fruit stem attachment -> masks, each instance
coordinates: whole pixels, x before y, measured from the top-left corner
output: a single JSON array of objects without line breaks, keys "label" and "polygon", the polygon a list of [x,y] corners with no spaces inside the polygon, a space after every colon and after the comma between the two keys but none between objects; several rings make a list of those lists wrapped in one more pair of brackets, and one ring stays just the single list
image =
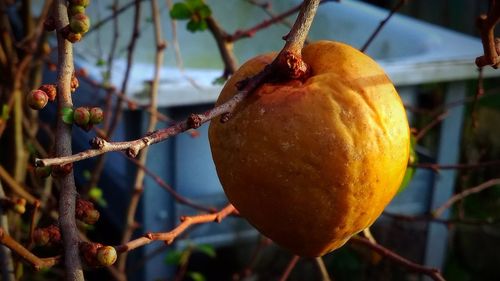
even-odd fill
[{"label": "fruit stem attachment", "polygon": [[320,0],[304,0],[304,1],[297,18],[289,33],[284,37],[285,45],[278,55],[276,59],[273,63],[273,65],[280,74],[289,79],[302,79],[310,73],[309,67],[302,59],[302,50],[320,2]]}]

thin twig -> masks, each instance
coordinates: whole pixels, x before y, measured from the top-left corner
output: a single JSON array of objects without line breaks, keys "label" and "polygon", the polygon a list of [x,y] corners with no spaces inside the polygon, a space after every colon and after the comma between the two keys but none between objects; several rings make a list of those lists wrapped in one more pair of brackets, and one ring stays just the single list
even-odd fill
[{"label": "thin twig", "polygon": [[420,140],[433,128],[441,122],[448,116],[449,112],[446,111],[436,116],[431,122],[421,129],[418,132],[415,136],[415,140],[418,142]]},{"label": "thin twig", "polygon": [[[160,76],[160,72],[163,62],[163,56],[166,45],[162,37],[161,20],[157,0],[151,0],[151,7],[155,38],[156,49],[154,75],[151,83],[150,92],[151,99],[150,108],[151,112],[157,112],[157,102],[158,88]],[[122,243],[129,241],[132,236],[136,224],[135,217],[137,207],[144,188],[144,178],[145,174],[144,169],[137,169],[131,199],[128,208],[126,218],[126,227],[122,239]],[[158,121],[155,114],[151,114],[146,131],[152,131],[156,128]],[[118,262],[118,268],[121,272],[125,271],[127,253],[125,253]],[[140,164],[144,166],[147,160],[148,152],[147,148],[142,151],[138,161]]]},{"label": "thin twig", "polygon": [[379,33],[386,24],[392,17],[395,13],[401,9],[408,0],[399,0],[396,4],[390,11],[386,18],[382,20],[374,31],[365,43],[360,50],[361,52],[365,52],[366,50]]},{"label": "thin twig", "polygon": [[473,194],[478,193],[488,188],[498,185],[500,185],[500,178],[495,178],[497,179],[492,179],[485,182],[479,185],[474,187],[468,188],[459,193],[454,195],[450,198],[433,212],[433,216],[436,217],[440,217],[445,210],[449,208],[455,203],[462,200],[467,197]]},{"label": "thin twig", "polygon": [[133,240],[121,245],[115,247],[118,253],[122,253],[131,251],[137,248],[148,244],[154,241],[163,241],[167,244],[171,244],[176,238],[191,226],[193,225],[211,222],[220,222],[229,215],[235,212],[237,212],[233,205],[229,204],[218,212],[213,214],[204,214],[200,215],[192,216],[181,217],[181,223],[176,227],[169,232],[159,233],[149,233],[140,238]]},{"label": "thin twig", "polygon": [[322,257],[316,257],[315,260],[317,266],[321,274],[322,281],[331,281],[329,274],[323,259]]},{"label": "thin twig", "polygon": [[[1,274],[2,280],[7,281],[15,281],[16,279],[14,273],[14,265],[12,257],[12,253],[8,247],[0,247],[0,264]],[[9,224],[7,216],[7,210],[0,205],[0,228],[4,230],[8,236],[9,228]],[[0,197],[4,198],[6,196],[1,182],[0,183]]]},{"label": "thin twig", "polygon": [[0,228],[0,244],[1,244],[7,247],[22,258],[27,262],[33,266],[37,270],[44,268],[48,268],[58,264],[61,258],[58,256],[50,258],[40,258],[36,256],[16,241],[11,237],[5,233],[4,229]]},{"label": "thin twig", "polygon": [[371,243],[368,239],[358,237],[354,236],[348,241],[351,243],[359,244],[369,248],[374,251],[386,258],[387,258],[405,267],[413,272],[420,273],[428,276],[436,281],[445,281],[438,269],[426,267],[411,261],[405,258],[378,244]]},{"label": "thin twig", "polygon": [[412,222],[433,222],[442,224],[447,226],[454,225],[467,225],[476,226],[489,225],[500,224],[500,218],[474,219],[457,218],[455,219],[445,219],[437,218],[431,215],[421,215],[415,216],[399,214],[392,213],[384,211],[382,215],[389,217],[395,220],[401,221]]},{"label": "thin twig", "polygon": [[300,258],[299,256],[295,255],[291,258],[291,259],[289,263],[287,265],[279,280],[280,281],[286,281],[288,278],[290,274],[295,267]]},{"label": "thin twig", "polygon": [[489,160],[491,161],[486,161],[477,163],[465,164],[466,163],[453,164],[449,164],[427,163],[420,163],[410,164],[407,166],[412,167],[424,169],[429,169],[434,171],[445,170],[454,170],[471,169],[482,168],[500,165],[500,160]]}]

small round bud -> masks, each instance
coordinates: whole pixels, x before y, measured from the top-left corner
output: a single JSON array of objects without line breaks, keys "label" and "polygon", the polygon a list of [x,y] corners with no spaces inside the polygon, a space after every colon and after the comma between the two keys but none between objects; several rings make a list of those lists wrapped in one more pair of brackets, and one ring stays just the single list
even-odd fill
[{"label": "small round bud", "polygon": [[70,86],[71,90],[71,92],[75,92],[76,90],[79,86],[79,81],[77,77],[76,77],[74,73],[73,74],[71,80]]},{"label": "small round bud", "polygon": [[75,43],[80,41],[82,37],[82,34],[80,33],[68,32],[65,37],[66,39],[67,40],[72,43]]},{"label": "small round bud", "polygon": [[52,169],[50,166],[46,166],[44,167],[36,167],[35,170],[35,175],[40,178],[46,178],[51,175]]},{"label": "small round bud", "polygon": [[41,86],[37,89],[43,91],[47,94],[49,102],[50,101],[54,101],[57,95],[57,90],[56,85],[52,84],[45,84]]},{"label": "small round bud", "polygon": [[15,205],[14,203],[13,209],[16,213],[20,214],[24,214],[26,211],[26,200],[23,198],[19,198],[18,200],[17,198]]},{"label": "small round bud", "polygon": [[92,225],[96,223],[99,219],[100,215],[99,211],[95,210],[88,210],[84,215],[82,218],[82,220],[84,223]]},{"label": "small round bud", "polygon": [[88,108],[83,107],[79,107],[75,109],[73,113],[74,122],[78,125],[83,127],[89,124],[90,117],[90,113],[88,109]]},{"label": "small round bud", "polygon": [[81,5],[70,5],[69,8],[69,15],[72,16],[76,14],[82,13],[83,15],[85,12],[85,7]]},{"label": "small round bud", "polygon": [[73,15],[70,20],[70,27],[72,32],[77,33],[87,33],[90,27],[90,20],[87,15],[83,13],[79,13]]},{"label": "small round bud", "polygon": [[71,5],[87,7],[90,3],[90,0],[71,0],[69,1]]},{"label": "small round bud", "polygon": [[103,266],[110,266],[114,264],[117,258],[117,253],[114,247],[110,246],[104,246],[98,249],[97,250],[97,259],[100,265]]},{"label": "small round bud", "polygon": [[35,110],[39,110],[45,107],[48,101],[48,96],[44,91],[38,90],[34,90],[29,93],[26,97],[27,102],[30,107]]},{"label": "small round bud", "polygon": [[102,122],[104,117],[102,109],[98,107],[94,107],[90,109],[90,123],[93,124],[98,124]]}]

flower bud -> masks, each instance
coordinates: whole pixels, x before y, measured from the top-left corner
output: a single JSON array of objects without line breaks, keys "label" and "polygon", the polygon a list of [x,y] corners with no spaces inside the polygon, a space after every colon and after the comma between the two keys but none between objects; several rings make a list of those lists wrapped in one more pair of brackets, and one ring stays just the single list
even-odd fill
[{"label": "flower bud", "polygon": [[49,102],[50,101],[54,101],[57,95],[57,90],[56,85],[52,84],[45,84],[41,86],[37,89],[43,91],[47,94]]},{"label": "flower bud", "polygon": [[87,126],[85,125],[89,124],[90,118],[90,113],[88,109],[88,108],[83,107],[79,107],[75,109],[73,113],[74,122],[78,125],[82,127]]},{"label": "flower bud", "polygon": [[102,247],[97,249],[97,260],[101,266],[110,266],[114,264],[117,258],[117,253],[114,247],[110,246],[104,246]]},{"label": "flower bud", "polygon": [[79,13],[73,15],[70,20],[70,27],[72,32],[81,34],[85,33],[89,30],[90,24],[90,20],[87,15],[83,13]]},{"label": "flower bud", "polygon": [[104,117],[102,109],[98,107],[94,107],[90,109],[90,123],[93,124],[98,124],[102,122]]},{"label": "flower bud", "polygon": [[48,101],[48,96],[44,91],[38,90],[34,90],[29,93],[26,97],[27,102],[30,107],[35,110],[39,110],[45,107]]}]

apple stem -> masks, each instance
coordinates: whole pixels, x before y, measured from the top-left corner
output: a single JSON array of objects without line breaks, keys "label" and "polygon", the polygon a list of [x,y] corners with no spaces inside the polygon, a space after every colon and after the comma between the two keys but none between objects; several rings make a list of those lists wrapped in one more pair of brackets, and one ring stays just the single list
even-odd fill
[{"label": "apple stem", "polygon": [[309,67],[302,59],[302,50],[319,5],[321,1],[319,0],[305,0],[300,10],[297,18],[289,33],[283,39],[286,41],[285,45],[271,65],[285,77],[289,79],[302,79],[310,73]]}]

